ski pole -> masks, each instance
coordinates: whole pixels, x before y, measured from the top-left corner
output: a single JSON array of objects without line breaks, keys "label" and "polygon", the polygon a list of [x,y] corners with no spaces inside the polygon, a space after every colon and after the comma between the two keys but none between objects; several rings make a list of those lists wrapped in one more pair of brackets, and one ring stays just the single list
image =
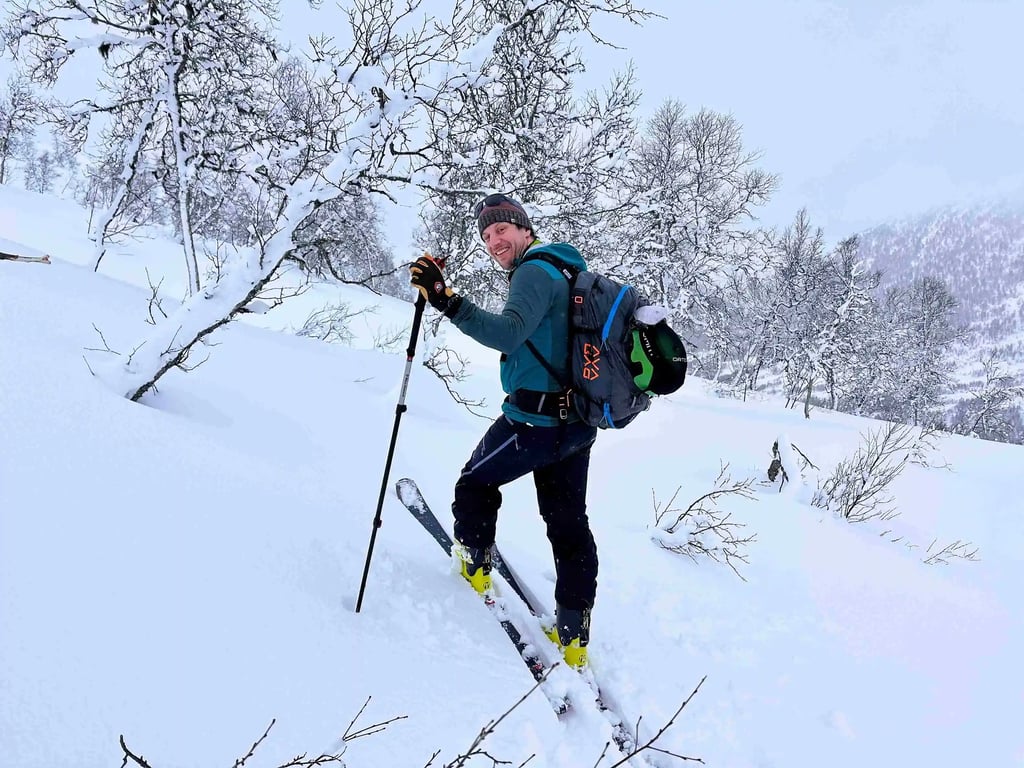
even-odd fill
[{"label": "ski pole", "polygon": [[355,612],[360,612],[377,532],[382,523],[381,515],[402,414],[406,411],[405,398],[422,317],[426,302],[425,296],[421,292],[415,303],[415,309],[404,374],[395,414],[395,418],[375,515],[356,605]]}]

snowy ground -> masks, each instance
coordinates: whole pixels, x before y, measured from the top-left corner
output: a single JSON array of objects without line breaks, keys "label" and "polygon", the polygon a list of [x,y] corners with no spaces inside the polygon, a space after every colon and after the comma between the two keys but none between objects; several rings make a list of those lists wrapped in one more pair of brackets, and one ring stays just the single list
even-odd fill
[{"label": "snowy ground", "polygon": [[[147,267],[173,299],[185,269],[173,242],[139,240],[109,255],[98,275],[89,268],[84,212],[70,203],[0,186],[0,238],[53,256],[52,266],[0,261],[0,762],[6,768],[97,768],[121,764],[120,736],[154,768],[233,764],[277,720],[248,766],[276,766],[297,754],[346,749],[348,766],[404,766],[445,765],[467,749],[481,728],[529,691],[532,680],[497,624],[391,493],[386,500],[362,612],[354,610],[405,361],[405,337],[392,353],[373,349],[373,336],[409,326],[412,305],[350,289],[319,288],[287,305],[219,331],[208,361],[190,374],[172,373],[143,404],[128,403],[92,377],[84,359],[100,360],[98,328],[111,348],[129,350],[145,331]],[[817,473],[784,487],[762,484],[776,438],[796,444],[824,473],[855,448],[872,422],[818,410],[809,421],[777,402],[742,403],[716,399],[696,378],[621,433],[602,433],[593,455],[589,509],[602,560],[591,658],[599,682],[647,737],[656,732],[705,676],[707,681],[657,745],[717,767],[1024,766],[1021,571],[1024,448],[948,437],[939,450],[950,469],[910,467],[892,488],[901,516],[887,523],[852,526],[809,504]],[[413,368],[391,479],[414,476],[436,510],[446,513],[457,472],[488,422],[453,403],[441,382],[417,363]],[[724,462],[733,479],[756,478],[754,499],[725,498],[721,506],[755,538],[739,571],[665,551],[653,543],[654,506],[678,492],[683,507],[711,489]],[[504,720],[484,747],[494,759],[535,766],[595,766],[609,736],[608,722],[583,705],[561,722],[536,692]],[[498,542],[532,589],[551,603],[553,568],[528,479],[507,488]],[[353,321],[353,346],[329,345],[291,334],[314,308],[338,299],[377,309]],[[487,398],[486,414],[498,413],[497,359],[448,328],[445,337],[474,360],[465,394]],[[980,561],[925,566],[922,553],[935,541],[967,540],[979,548]],[[400,717],[380,733],[342,744],[341,735],[370,696],[356,727]],[[580,691],[575,674],[559,668],[550,681],[554,689]],[[664,754],[645,753],[659,767],[683,764]]]}]

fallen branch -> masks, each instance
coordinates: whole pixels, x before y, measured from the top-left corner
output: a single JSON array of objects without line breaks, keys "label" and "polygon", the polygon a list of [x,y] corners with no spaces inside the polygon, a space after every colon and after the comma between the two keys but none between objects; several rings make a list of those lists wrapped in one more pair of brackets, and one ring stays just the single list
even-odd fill
[{"label": "fallen branch", "polygon": [[38,257],[30,256],[25,256],[0,252],[0,260],[5,260],[25,262],[50,264],[51,263],[49,254]]},{"label": "fallen branch", "polygon": [[659,505],[652,491],[655,513],[655,527],[651,539],[664,549],[685,555],[696,563],[701,555],[729,566],[738,577],[745,579],[736,566],[738,562],[748,563],[746,547],[756,539],[756,534],[742,536],[743,524],[730,520],[731,515],[717,508],[719,498],[733,493],[747,499],[755,499],[750,489],[753,480],[733,481],[727,473],[727,465],[723,465],[713,490],[702,495],[682,511],[673,507],[681,487],[680,486],[666,504]]}]

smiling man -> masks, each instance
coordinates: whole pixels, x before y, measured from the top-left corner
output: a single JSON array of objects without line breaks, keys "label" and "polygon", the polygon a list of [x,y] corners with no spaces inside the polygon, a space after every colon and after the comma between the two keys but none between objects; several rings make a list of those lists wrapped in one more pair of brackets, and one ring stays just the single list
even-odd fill
[{"label": "smiling man", "polygon": [[[566,243],[540,243],[527,213],[520,203],[507,195],[495,194],[482,199],[473,209],[479,232],[492,259],[509,274],[509,294],[501,313],[489,313],[447,287],[438,264],[426,256],[411,265],[412,282],[435,309],[448,316],[459,330],[500,353],[500,379],[506,396],[501,415],[488,429],[461,472],[454,491],[455,549],[462,574],[481,595],[491,591],[491,557],[501,499],[500,486],[532,472],[540,511],[555,560],[556,625],[550,633],[569,665],[580,670],[586,666],[591,608],[595,599],[598,564],[596,547],[586,512],[586,493],[591,447],[598,431],[580,420],[558,380],[568,381],[569,327],[569,283],[557,267],[539,255],[580,271],[587,268],[577,249]],[[549,363],[558,377],[547,370],[538,355]]]}]

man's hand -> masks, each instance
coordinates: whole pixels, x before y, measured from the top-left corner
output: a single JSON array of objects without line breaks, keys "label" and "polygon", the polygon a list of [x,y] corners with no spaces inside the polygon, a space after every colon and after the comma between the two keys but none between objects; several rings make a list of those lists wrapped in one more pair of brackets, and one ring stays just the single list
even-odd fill
[{"label": "man's hand", "polygon": [[461,297],[446,286],[441,270],[437,262],[428,255],[424,255],[410,266],[411,284],[415,286],[430,304],[430,305],[450,318],[454,315],[462,301]]}]

